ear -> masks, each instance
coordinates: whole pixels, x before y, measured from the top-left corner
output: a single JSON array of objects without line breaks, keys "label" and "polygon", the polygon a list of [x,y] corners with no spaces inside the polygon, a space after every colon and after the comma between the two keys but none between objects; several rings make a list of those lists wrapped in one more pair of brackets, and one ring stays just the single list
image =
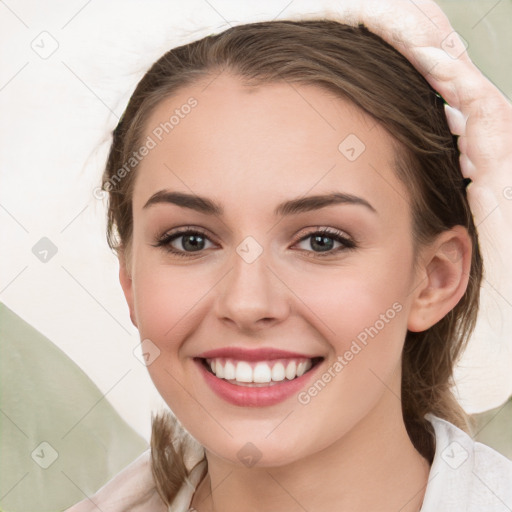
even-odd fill
[{"label": "ear", "polygon": [[462,226],[456,226],[439,235],[433,243],[421,251],[417,282],[413,295],[408,321],[408,330],[415,332],[420,332],[429,328],[439,321],[455,307],[465,292],[468,284],[472,253],[472,242],[467,230]]},{"label": "ear", "polygon": [[130,314],[130,318],[134,326],[138,329],[135,313],[134,307],[133,290],[133,284],[131,275],[131,271],[129,267],[131,267],[130,258],[127,258],[125,250],[121,250],[119,253],[119,278],[122,289],[129,308]]}]

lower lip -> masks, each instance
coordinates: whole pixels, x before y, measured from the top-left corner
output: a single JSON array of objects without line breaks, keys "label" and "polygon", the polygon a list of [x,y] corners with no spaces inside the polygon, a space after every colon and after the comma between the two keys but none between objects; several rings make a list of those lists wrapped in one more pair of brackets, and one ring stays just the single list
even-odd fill
[{"label": "lower lip", "polygon": [[271,386],[260,387],[240,386],[217,377],[206,369],[201,359],[194,359],[206,382],[215,393],[221,398],[234,405],[248,407],[262,407],[277,404],[298,393],[316,373],[322,362],[318,363],[311,369],[303,375],[290,381],[286,380],[277,383]]}]

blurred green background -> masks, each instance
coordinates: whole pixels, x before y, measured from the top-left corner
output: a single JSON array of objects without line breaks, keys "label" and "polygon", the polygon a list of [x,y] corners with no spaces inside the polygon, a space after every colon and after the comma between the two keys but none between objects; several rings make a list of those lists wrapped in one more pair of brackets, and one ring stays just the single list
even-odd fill
[{"label": "blurred green background", "polygon": [[502,92],[508,99],[512,98],[512,0],[436,0],[449,18],[453,27],[468,43],[467,51],[472,60],[479,68]]}]

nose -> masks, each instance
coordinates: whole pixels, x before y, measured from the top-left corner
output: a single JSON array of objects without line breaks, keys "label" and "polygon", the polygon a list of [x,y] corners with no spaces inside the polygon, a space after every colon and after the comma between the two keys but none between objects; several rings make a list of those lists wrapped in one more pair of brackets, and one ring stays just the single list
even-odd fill
[{"label": "nose", "polygon": [[252,332],[281,323],[289,315],[289,296],[287,288],[282,279],[270,266],[264,251],[255,261],[249,262],[235,252],[232,259],[232,268],[219,285],[215,306],[216,317],[229,327],[245,332]]}]

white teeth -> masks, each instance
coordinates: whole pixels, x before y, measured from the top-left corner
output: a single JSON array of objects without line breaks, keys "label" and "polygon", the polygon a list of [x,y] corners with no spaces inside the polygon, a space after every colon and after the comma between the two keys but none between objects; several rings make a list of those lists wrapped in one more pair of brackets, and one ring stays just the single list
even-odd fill
[{"label": "white teeth", "polygon": [[236,377],[236,369],[234,364],[230,361],[226,361],[226,363],[224,367],[224,378],[227,380],[234,380]]},{"label": "white teeth", "polygon": [[307,360],[307,361],[299,363],[298,367],[297,368],[297,376],[301,376],[307,371],[311,368],[312,364],[311,360]]},{"label": "white teeth", "polygon": [[254,363],[250,363],[246,361],[239,361],[231,359],[219,358],[206,360],[213,373],[219,378],[235,382],[246,383],[264,384],[284,381],[285,379],[292,380],[301,376],[312,367],[312,360],[299,358],[293,359],[284,359],[268,361],[261,361]]},{"label": "white teeth", "polygon": [[224,369],[220,361],[218,360],[217,359],[215,366],[215,374],[220,378],[224,378]]},{"label": "white teeth", "polygon": [[272,374],[272,380],[277,382],[280,381],[284,380],[285,376],[285,369],[283,364],[279,362],[273,366],[271,376]]},{"label": "white teeth", "polygon": [[[243,361],[239,361],[236,367],[236,374],[235,379],[240,382],[253,382],[253,372],[251,367],[249,363]],[[220,364],[218,361],[216,367],[218,369]],[[223,375],[216,375],[222,379]]]},{"label": "white teeth", "polygon": [[287,365],[285,373],[286,377],[288,380],[292,380],[297,375],[296,370],[297,366],[295,361],[292,361]]},{"label": "white teeth", "polygon": [[257,363],[254,369],[253,374],[253,381],[257,383],[269,383],[272,379],[272,373],[270,367],[265,363]]}]

